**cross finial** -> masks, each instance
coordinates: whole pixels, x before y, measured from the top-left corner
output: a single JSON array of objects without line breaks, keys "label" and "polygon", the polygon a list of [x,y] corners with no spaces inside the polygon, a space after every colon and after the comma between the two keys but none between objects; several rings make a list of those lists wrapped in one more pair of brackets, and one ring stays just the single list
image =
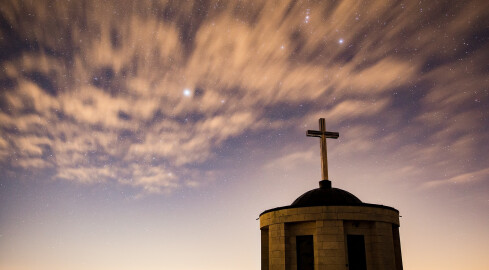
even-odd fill
[{"label": "cross finial", "polygon": [[325,120],[324,118],[320,118],[319,121],[319,131],[311,130],[307,130],[306,135],[309,137],[319,137],[320,139],[321,158],[322,176],[322,180],[329,180],[328,177],[327,153],[326,138],[331,138],[336,139],[340,136],[338,132],[330,132],[326,131],[326,127]]}]

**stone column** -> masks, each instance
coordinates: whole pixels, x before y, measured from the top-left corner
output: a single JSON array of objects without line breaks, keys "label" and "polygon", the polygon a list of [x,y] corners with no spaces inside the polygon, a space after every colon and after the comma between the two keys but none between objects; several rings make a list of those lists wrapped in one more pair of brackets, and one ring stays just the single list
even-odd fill
[{"label": "stone column", "polygon": [[316,228],[315,259],[316,269],[321,270],[346,270],[345,242],[343,222],[342,220],[322,220],[320,221],[316,221]]},{"label": "stone column", "polygon": [[402,260],[401,245],[400,243],[399,226],[394,224],[392,228],[393,232],[394,250],[395,254],[396,270],[403,270]]},{"label": "stone column", "polygon": [[392,224],[384,222],[375,222],[374,225],[372,239],[372,245],[373,249],[372,254],[373,260],[374,258],[375,269],[384,270],[389,270],[396,269],[394,247],[393,235],[392,230]]},{"label": "stone column", "polygon": [[276,224],[269,225],[269,270],[285,270],[286,262],[285,253],[286,245],[286,231],[284,223],[280,223]]}]

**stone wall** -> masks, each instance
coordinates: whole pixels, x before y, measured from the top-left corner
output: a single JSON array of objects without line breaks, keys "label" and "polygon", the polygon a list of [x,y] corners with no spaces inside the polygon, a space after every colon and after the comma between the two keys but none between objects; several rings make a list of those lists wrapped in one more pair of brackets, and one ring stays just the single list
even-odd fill
[{"label": "stone wall", "polygon": [[[268,258],[262,258],[262,269],[275,270],[297,270],[297,262],[295,246],[296,236],[301,235],[313,235],[315,269],[342,270],[348,269],[348,262],[346,242],[346,236],[349,234],[364,235],[367,267],[373,270],[391,269],[402,270],[401,252],[398,231],[396,239],[396,230],[399,225],[399,213],[393,209],[368,206],[317,206],[315,207],[308,207],[284,209],[268,212],[260,216],[260,227],[262,231],[262,245],[268,245],[267,247],[262,246],[262,256],[268,256]],[[263,239],[268,234],[268,242]],[[266,254],[266,248],[268,248],[268,254]]]}]

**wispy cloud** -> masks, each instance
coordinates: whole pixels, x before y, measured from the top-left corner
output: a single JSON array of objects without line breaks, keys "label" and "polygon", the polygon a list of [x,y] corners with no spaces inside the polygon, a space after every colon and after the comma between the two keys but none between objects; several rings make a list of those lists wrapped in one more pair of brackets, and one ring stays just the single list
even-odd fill
[{"label": "wispy cloud", "polygon": [[461,184],[482,181],[487,181],[488,178],[489,180],[489,168],[487,168],[474,172],[472,172],[460,174],[446,179],[441,179],[429,181],[426,182],[421,185],[422,188],[432,188],[437,187],[441,185],[454,184]]},{"label": "wispy cloud", "polygon": [[[158,3],[154,2],[110,2],[88,1],[47,5],[11,1],[0,7],[1,50],[0,141],[0,162],[12,170],[49,170],[59,179],[86,183],[114,181],[151,193],[168,192],[183,186],[198,186],[200,180],[192,176],[206,174],[211,179],[216,172],[203,164],[229,158],[217,150],[230,140],[286,126],[298,126],[319,114],[340,123],[346,129],[343,147],[350,150],[368,150],[381,129],[384,144],[400,155],[414,153],[425,162],[449,167],[458,160],[441,158],[447,145],[458,150],[459,157],[482,156],[487,148],[474,149],[488,138],[488,130],[482,126],[489,116],[484,107],[489,101],[486,62],[488,51],[483,49],[486,4],[474,2],[463,6],[428,3],[386,3],[379,1],[366,5],[355,0],[338,3],[312,3],[308,6],[310,19],[304,21],[305,7],[287,3],[189,2]],[[466,170],[477,170],[481,164],[476,162],[471,168],[461,167],[451,173],[460,176]],[[414,133],[418,145],[409,145]],[[414,20],[425,20],[425,24],[412,24]],[[300,115],[295,108],[304,108]]]}]

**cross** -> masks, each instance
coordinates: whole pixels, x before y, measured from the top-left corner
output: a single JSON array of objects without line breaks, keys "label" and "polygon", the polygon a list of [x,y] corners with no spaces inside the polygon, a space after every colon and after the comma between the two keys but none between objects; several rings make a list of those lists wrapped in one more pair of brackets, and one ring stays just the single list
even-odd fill
[{"label": "cross", "polygon": [[328,177],[327,153],[326,137],[327,138],[331,138],[336,139],[340,136],[338,132],[330,132],[326,131],[326,127],[325,120],[324,118],[320,118],[319,121],[319,126],[320,130],[319,131],[311,130],[307,130],[306,135],[309,137],[320,137],[321,160],[322,174],[322,180],[329,180]]}]

